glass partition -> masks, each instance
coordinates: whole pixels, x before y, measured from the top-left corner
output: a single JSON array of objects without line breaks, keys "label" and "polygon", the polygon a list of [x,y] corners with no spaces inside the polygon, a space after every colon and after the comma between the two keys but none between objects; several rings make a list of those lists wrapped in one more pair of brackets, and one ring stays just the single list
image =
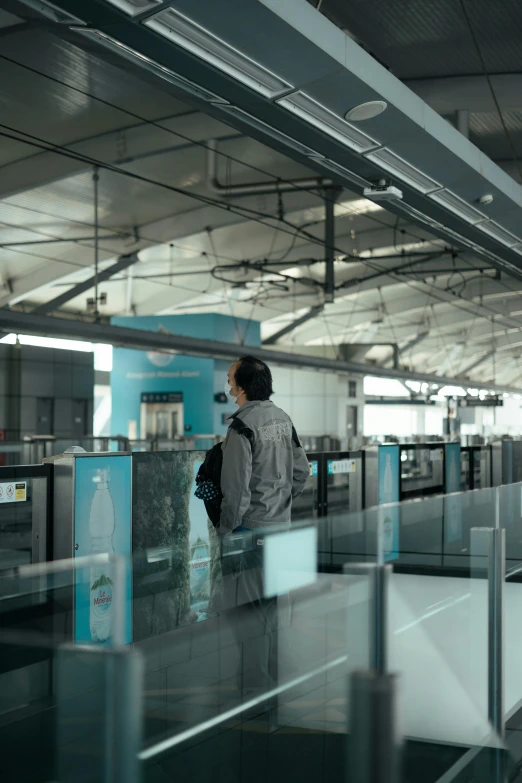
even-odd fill
[{"label": "glass partition", "polygon": [[162,774],[184,780],[256,780],[297,780],[314,779],[345,780],[348,716],[350,701],[348,682],[351,671],[370,668],[369,614],[372,596],[367,573],[317,574],[317,535],[315,526],[297,524],[288,529],[265,529],[228,535],[222,542],[222,584],[219,601],[206,620],[136,644],[145,656],[145,746],[140,756],[145,765],[145,777]]},{"label": "glass partition", "polygon": [[45,560],[48,554],[47,532],[49,523],[50,507],[49,503],[50,493],[49,483],[51,474],[48,466],[27,466],[0,468],[0,570]]},{"label": "glass partition", "polygon": [[124,574],[129,564],[103,554],[94,557],[24,566],[0,573],[0,772],[3,783],[33,783],[37,781],[58,781],[62,783],[115,783],[122,780],[138,783],[140,770],[136,757],[141,744],[142,699],[142,667],[139,653],[121,644],[127,600]]}]

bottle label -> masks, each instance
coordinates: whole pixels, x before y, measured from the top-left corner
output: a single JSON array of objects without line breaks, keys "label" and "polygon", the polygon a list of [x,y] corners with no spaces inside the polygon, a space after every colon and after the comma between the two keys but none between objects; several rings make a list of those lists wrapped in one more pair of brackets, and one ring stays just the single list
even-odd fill
[{"label": "bottle label", "polygon": [[93,612],[96,617],[103,618],[107,616],[112,604],[112,580],[103,574],[91,585],[91,591]]}]

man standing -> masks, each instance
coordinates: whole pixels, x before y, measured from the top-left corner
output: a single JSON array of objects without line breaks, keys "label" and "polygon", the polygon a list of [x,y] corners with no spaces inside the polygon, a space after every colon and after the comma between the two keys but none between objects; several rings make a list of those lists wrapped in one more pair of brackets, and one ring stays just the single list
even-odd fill
[{"label": "man standing", "polygon": [[284,528],[290,525],[292,500],[301,494],[309,474],[309,465],[289,417],[269,399],[273,393],[271,371],[265,363],[253,356],[245,356],[230,366],[226,388],[227,394],[240,408],[231,418],[240,420],[242,431],[231,427],[223,444],[223,460],[221,476],[221,491],[223,495],[218,533],[222,536],[224,591],[225,606],[240,648],[239,687],[247,698],[257,695],[261,697],[294,670],[292,655],[284,650],[277,628],[289,624],[289,596],[265,599],[263,580],[263,532],[270,527]]},{"label": "man standing", "polygon": [[289,417],[269,399],[273,393],[271,371],[264,362],[251,356],[245,356],[230,367],[227,384],[227,394],[240,408],[232,417],[239,418],[249,432],[249,438],[234,429],[230,429],[223,445],[223,461],[221,477],[221,490],[223,494],[219,532],[223,535],[238,529],[257,529],[273,525],[281,526],[290,523],[292,500],[302,493],[309,474],[309,466],[305,453],[298,440]]}]

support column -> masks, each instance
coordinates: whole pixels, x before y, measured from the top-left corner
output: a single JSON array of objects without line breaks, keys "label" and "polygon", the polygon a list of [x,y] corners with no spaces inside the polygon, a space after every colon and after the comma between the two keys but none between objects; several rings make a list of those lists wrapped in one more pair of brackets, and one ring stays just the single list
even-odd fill
[{"label": "support column", "polygon": [[325,233],[324,237],[325,255],[325,282],[324,286],[325,294],[325,303],[333,303],[335,298],[335,273],[334,269],[335,255],[335,226],[334,222],[335,218],[334,210],[336,201],[340,193],[340,189],[332,187],[324,189],[325,211]]}]

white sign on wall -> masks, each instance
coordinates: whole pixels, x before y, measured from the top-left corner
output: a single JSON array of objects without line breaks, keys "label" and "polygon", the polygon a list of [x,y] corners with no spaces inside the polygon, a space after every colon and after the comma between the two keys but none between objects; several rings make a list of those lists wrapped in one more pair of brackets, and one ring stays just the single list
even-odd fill
[{"label": "white sign on wall", "polygon": [[26,482],[8,482],[6,483],[0,483],[0,503],[21,502],[27,500],[27,495]]}]

